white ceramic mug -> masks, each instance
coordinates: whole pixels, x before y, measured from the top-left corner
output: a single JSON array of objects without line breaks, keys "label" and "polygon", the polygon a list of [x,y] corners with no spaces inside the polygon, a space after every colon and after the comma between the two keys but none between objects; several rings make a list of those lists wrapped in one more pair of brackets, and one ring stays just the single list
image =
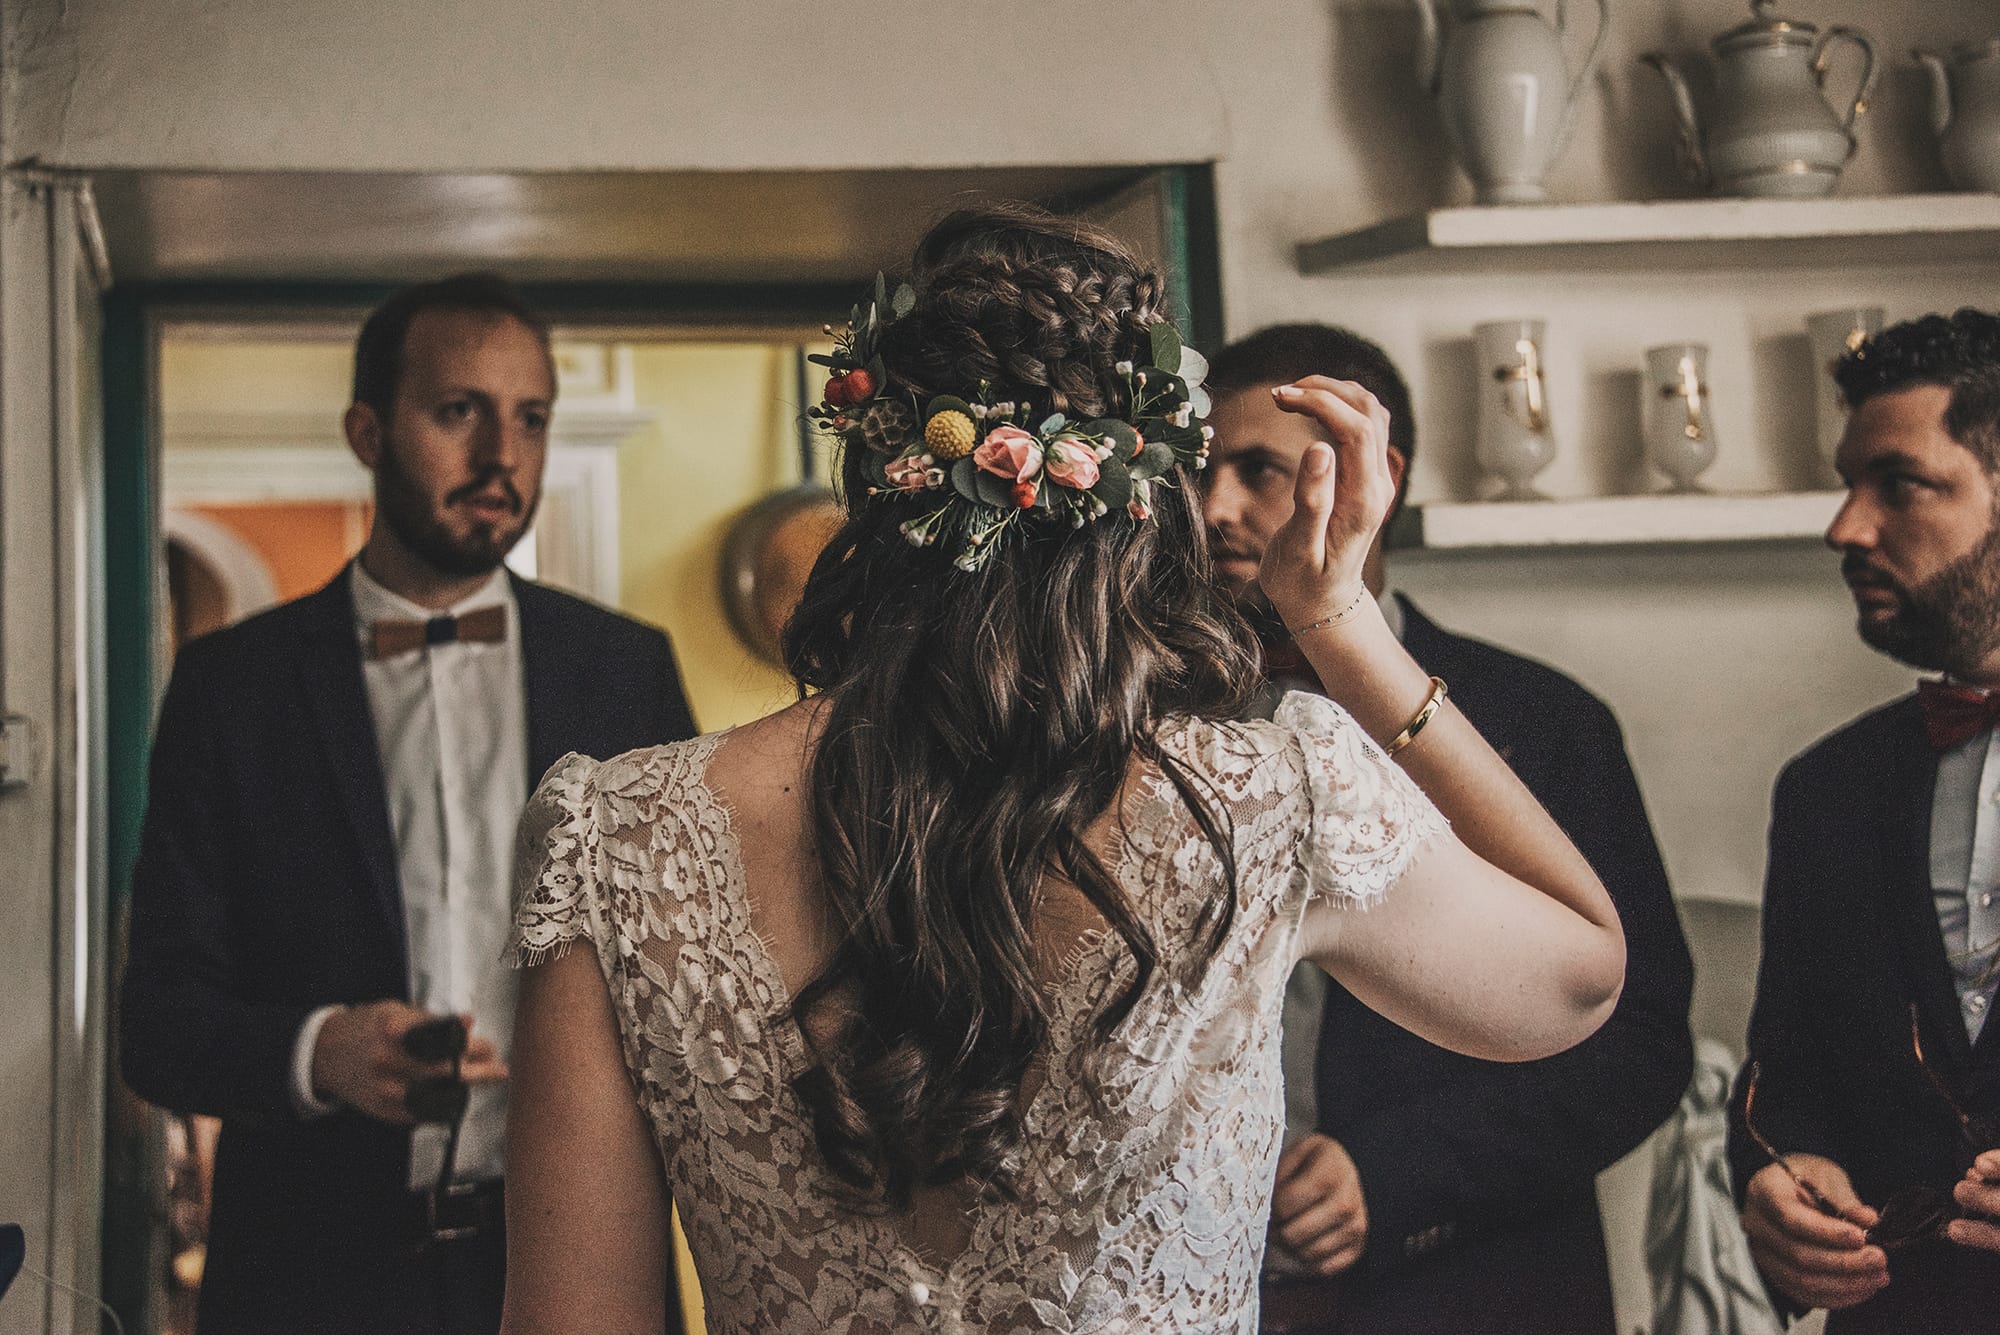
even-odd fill
[{"label": "white ceramic mug", "polygon": [[1717,447],[1713,408],[1709,389],[1707,345],[1695,343],[1674,343],[1646,349],[1641,392],[1641,414],[1647,460],[1670,479],[1674,492],[1703,491],[1695,479],[1715,460]]},{"label": "white ceramic mug", "polygon": [[1554,460],[1556,449],[1550,426],[1543,347],[1545,322],[1537,318],[1480,323],[1474,330],[1478,376],[1478,431],[1474,457],[1481,468],[1504,482],[1500,500],[1538,500],[1547,498],[1530,485],[1530,480]]},{"label": "white ceramic mug", "polygon": [[1813,403],[1817,440],[1821,456],[1830,466],[1846,425],[1847,410],[1833,377],[1833,369],[1842,357],[1881,330],[1885,319],[1882,307],[1845,308],[1811,314],[1805,322],[1813,367]]}]

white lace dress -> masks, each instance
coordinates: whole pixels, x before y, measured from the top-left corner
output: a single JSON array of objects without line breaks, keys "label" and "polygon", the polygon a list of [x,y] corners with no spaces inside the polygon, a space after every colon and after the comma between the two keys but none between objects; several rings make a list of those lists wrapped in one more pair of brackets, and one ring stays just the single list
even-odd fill
[{"label": "white lace dress", "polygon": [[[522,826],[536,847],[518,917],[517,958],[530,964],[587,935],[606,975],[633,1089],[651,1126],[699,1273],[711,1333],[944,1331],[1249,1332],[1257,1328],[1257,1281],[1283,1120],[1279,1013],[1308,903],[1361,908],[1386,893],[1443,816],[1332,702],[1295,693],[1268,724],[1176,724],[1162,742],[1217,793],[1232,822],[1241,898],[1233,924],[1199,988],[1183,990],[1160,968],[1110,1043],[1095,1039],[1092,1016],[1133,965],[1117,934],[1097,929],[1077,937],[1048,978],[1051,1037],[1025,1112],[1026,1158],[1017,1201],[976,1203],[965,1211],[963,1247],[938,1255],[935,1232],[909,1216],[864,1216],[842,1206],[791,1083],[807,1060],[778,965],[755,932],[731,812],[703,780],[723,735],[630,753],[602,764],[570,755],[543,780]],[[1157,771],[1130,785],[1105,857],[1169,962],[1191,946],[1222,885],[1219,860],[1170,783]]]}]

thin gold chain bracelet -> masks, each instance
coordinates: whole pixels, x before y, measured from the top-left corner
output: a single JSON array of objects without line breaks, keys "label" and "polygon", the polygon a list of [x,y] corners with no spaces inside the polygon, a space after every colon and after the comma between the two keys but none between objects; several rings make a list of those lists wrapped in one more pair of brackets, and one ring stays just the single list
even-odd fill
[{"label": "thin gold chain bracelet", "polygon": [[1348,604],[1333,614],[1295,628],[1288,628],[1288,634],[1294,638],[1314,630],[1336,627],[1351,619],[1358,613],[1369,594],[1365,581]]}]

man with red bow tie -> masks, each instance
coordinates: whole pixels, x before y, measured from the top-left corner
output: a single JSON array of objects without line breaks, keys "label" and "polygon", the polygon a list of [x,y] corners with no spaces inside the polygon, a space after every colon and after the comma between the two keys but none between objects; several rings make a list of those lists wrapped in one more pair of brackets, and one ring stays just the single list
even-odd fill
[{"label": "man with red bow tie", "polygon": [[1836,460],[1849,495],[1826,534],[1853,596],[1862,640],[1903,662],[1944,675],[1824,740],[1786,767],[1775,791],[1764,907],[1763,959],[1728,1146],[1745,1230],[1770,1286],[1801,1308],[1832,1308],[1828,1332],[1992,1332],[2000,1320],[2000,1153],[2000,1025],[1988,1022],[2000,976],[2000,614],[2000,316],[1967,310],[1893,326],[1847,355],[1835,372],[1851,414]]},{"label": "man with red bow tie", "polygon": [[198,1326],[205,1335],[277,1331],[488,1335],[499,1327],[505,1263],[502,1169],[514,975],[503,959],[511,927],[516,822],[534,781],[568,750],[600,757],[693,735],[670,647],[662,632],[511,574],[501,564],[533,520],[556,392],[548,326],[506,282],[488,275],[464,275],[401,290],[367,318],[357,344],[347,443],[374,476],[375,516],[362,553],[324,589],[185,646],[159,714],[142,846],[134,877],[120,1035],[123,1072],[135,1091],[159,1105],[222,1119]]}]

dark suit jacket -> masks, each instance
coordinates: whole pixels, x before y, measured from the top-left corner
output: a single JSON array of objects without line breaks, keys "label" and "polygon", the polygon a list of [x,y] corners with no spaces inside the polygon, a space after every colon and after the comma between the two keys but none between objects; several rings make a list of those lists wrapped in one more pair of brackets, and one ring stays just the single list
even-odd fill
[{"label": "dark suit jacket", "polygon": [[[121,1067],[131,1087],[154,1104],[221,1117],[202,1330],[390,1329],[400,1318],[364,1301],[382,1293],[373,1277],[409,1239],[408,1132],[346,1111],[302,1122],[289,1097],[292,1047],[304,1018],[319,1005],[408,997],[404,917],[386,793],[362,672],[347,571],[321,591],[189,644],[180,652],[159,717],[150,770],[149,802],[133,883],[128,964],[121,994]],[[515,580],[522,633],[530,785],[568,750],[600,756],[692,736],[694,729],[664,634],[553,589]]]},{"label": "dark suit jacket", "polygon": [[1341,1329],[1353,1332],[1521,1332],[1525,1335],[1613,1334],[1609,1273],[1595,1193],[1595,1175],[1638,1145],[1676,1107],[1693,1069],[1688,1023],[1693,969],[1662,863],[1618,726],[1607,706],[1558,672],[1503,650],[1441,630],[1404,599],[1404,645],[1426,670],[1445,679],[1458,706],[1583,852],[1615,901],[1627,940],[1627,978],[1617,1009],[1599,1032],[1565,1054],[1525,1064],[1490,1063],[1448,1052],[1388,1022],[1336,984],[1329,985],[1318,1064],[1321,1130],[1343,1143],[1356,1164],[1370,1214],[1364,1258],[1343,1284]]},{"label": "dark suit jacket", "polygon": [[[1775,788],[1763,912],[1762,956],[1747,1052],[1761,1067],[1755,1111],[1758,1128],[1780,1151],[1820,1153],[1846,1169],[1860,1198],[1873,1205],[1912,1185],[1951,1186],[1972,1160],[1952,1114],[1922,1074],[1912,1046],[1910,1006],[1918,1006],[1925,1056],[1968,1110],[2000,1115],[2000,1022],[1987,1022],[1976,1045],[1968,1042],[1932,897],[1928,838],[1937,761],[1926,743],[1915,697],[1905,697],[1846,726],[1788,764]],[[1834,1318],[1829,1330],[2000,1331],[2000,1259],[1938,1243],[1893,1253],[1891,1286],[1873,1300]],[[1748,1065],[1737,1086],[1728,1148],[1739,1204],[1751,1176],[1770,1162],[1740,1125]]]}]

